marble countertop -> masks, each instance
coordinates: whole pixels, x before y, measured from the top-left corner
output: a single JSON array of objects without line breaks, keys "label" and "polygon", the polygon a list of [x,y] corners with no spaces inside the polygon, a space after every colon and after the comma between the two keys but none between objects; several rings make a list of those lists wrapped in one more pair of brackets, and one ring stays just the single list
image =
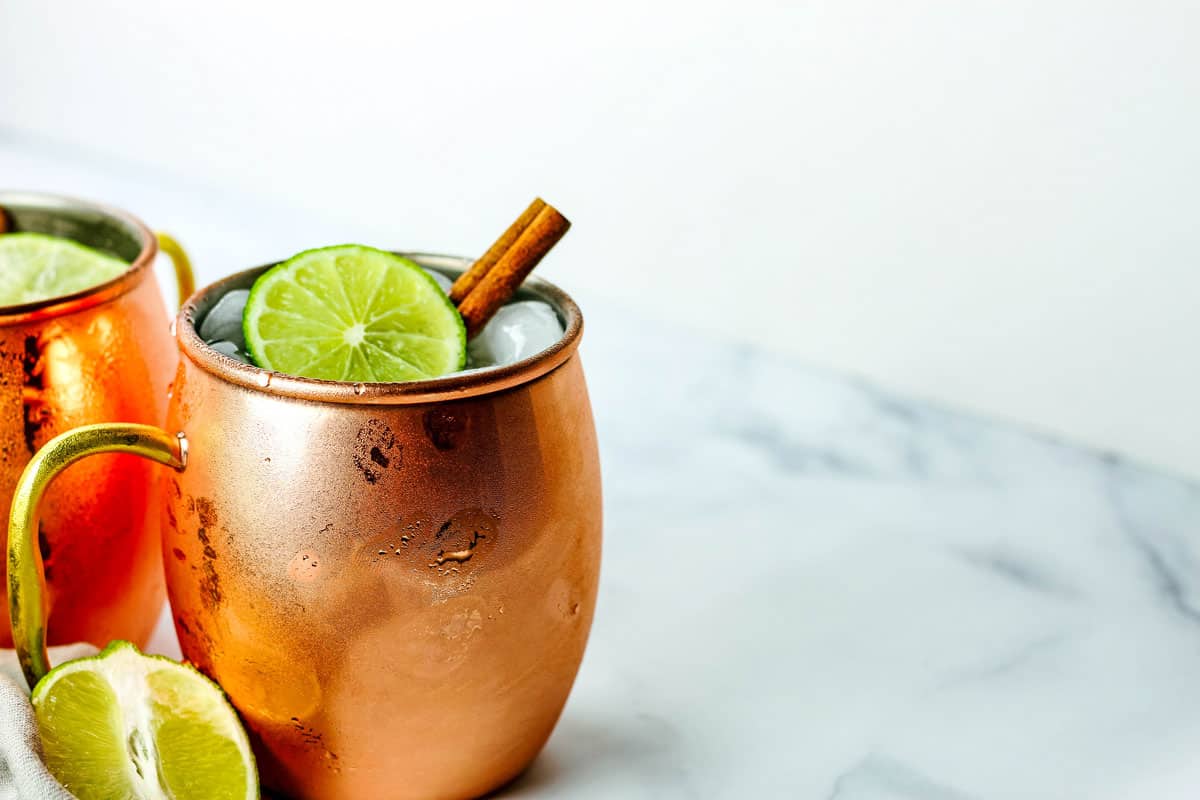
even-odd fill
[{"label": "marble countertop", "polygon": [[[599,429],[605,485],[605,554],[599,604],[587,657],[559,726],[542,756],[505,798],[820,798],[824,800],[931,800],[1196,797],[1200,784],[1200,607],[1200,486],[1100,453],[897,396],[874,386],[724,341],[667,329],[598,300],[580,298],[588,324],[582,351]],[[175,188],[167,179],[0,137],[0,178],[12,188],[35,188],[103,198],[188,234],[197,257],[234,266],[262,262],[286,253],[288,220],[279,210],[252,218],[201,192]],[[154,646],[177,655],[170,628],[163,625]]]}]

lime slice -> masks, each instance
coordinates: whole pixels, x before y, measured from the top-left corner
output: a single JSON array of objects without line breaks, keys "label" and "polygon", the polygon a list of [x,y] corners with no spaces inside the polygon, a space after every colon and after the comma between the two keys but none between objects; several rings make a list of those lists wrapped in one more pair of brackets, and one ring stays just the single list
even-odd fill
[{"label": "lime slice", "polygon": [[176,800],[242,800],[259,797],[256,768],[246,734],[220,689],[195,669],[162,657],[142,655],[132,643],[117,641],[96,656],[68,662],[52,670],[35,686],[32,696],[47,767],[56,778],[80,800],[172,798]]},{"label": "lime slice", "polygon": [[103,283],[116,277],[129,269],[130,263],[66,239],[35,233],[13,233],[0,236],[0,305],[16,305],[68,295]]},{"label": "lime slice", "polygon": [[436,281],[412,261],[386,252],[361,245],[343,245],[305,251],[261,275],[253,286],[242,318],[248,352],[260,367],[301,377],[358,382],[385,382],[429,379],[464,368],[467,336],[460,315]]}]

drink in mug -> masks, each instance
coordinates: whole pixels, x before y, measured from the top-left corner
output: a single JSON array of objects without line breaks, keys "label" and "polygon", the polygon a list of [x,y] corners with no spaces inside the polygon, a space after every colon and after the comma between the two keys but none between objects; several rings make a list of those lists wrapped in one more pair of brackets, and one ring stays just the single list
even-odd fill
[{"label": "drink in mug", "polygon": [[[146,225],[126,213],[89,202],[42,194],[0,192],[0,445],[0,506],[8,509],[19,476],[34,453],[54,436],[84,424],[111,421],[161,424],[167,411],[164,392],[176,365],[167,316],[152,267],[159,244]],[[117,637],[142,643],[150,636],[163,604],[155,468],[129,455],[110,455],[73,466],[47,494],[36,539],[45,565],[52,644],[86,640],[101,646]],[[181,294],[190,293],[190,272],[185,259],[177,261]],[[7,614],[0,616],[0,646],[13,646]]]},{"label": "drink in mug", "polygon": [[[539,321],[508,319],[523,310],[517,303],[472,342],[477,361],[517,361],[423,380],[383,383],[307,379],[259,368],[228,355],[244,346],[236,340],[236,309],[265,267],[234,275],[197,293],[181,312],[175,328],[181,364],[173,382],[165,431],[131,425],[84,429],[50,444],[14,504],[11,550],[28,588],[38,581],[32,531],[38,492],[59,465],[105,449],[135,452],[171,466],[162,499],[163,555],[172,609],[184,656],[222,685],[249,729],[264,786],[298,798],[472,797],[514,778],[542,748],[562,709],[582,658],[596,598],[601,536],[600,475],[593,422],[577,347],[583,330],[579,309],[564,292],[541,280],[528,281],[516,300]],[[17,642],[31,679],[45,673],[35,598],[9,589],[29,639]],[[424,268],[451,278],[471,263],[446,256],[413,255]],[[521,349],[541,323],[551,332],[532,355]]]}]

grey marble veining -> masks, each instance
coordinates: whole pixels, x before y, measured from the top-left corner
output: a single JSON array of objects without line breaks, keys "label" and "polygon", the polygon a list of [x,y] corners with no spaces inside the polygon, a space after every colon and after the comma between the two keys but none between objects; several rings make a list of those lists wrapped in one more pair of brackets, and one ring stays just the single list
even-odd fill
[{"label": "grey marble veining", "polygon": [[600,306],[591,313],[585,355],[603,446],[606,494],[606,557],[601,602],[589,655],[561,728],[532,772],[510,792],[518,797],[785,797],[878,800],[890,799],[1186,797],[1200,783],[1190,748],[1200,727],[1200,642],[1196,522],[1200,517],[1200,486],[1017,429],[903,399],[866,384],[728,343],[683,335]]},{"label": "grey marble veining", "polygon": [[[600,436],[605,484],[605,552],[600,599],[589,651],[570,702],[545,752],[524,777],[500,794],[515,798],[814,798],[821,800],[1035,800],[1196,797],[1200,771],[1200,486],[1105,454],[893,395],[868,384],[699,334],[671,330],[591,298],[579,297],[587,322],[583,354]],[[197,260],[234,267],[286,254],[293,236],[281,211],[264,212],[91,161],[75,161],[0,139],[0,173],[8,183],[107,198],[178,227],[186,219]],[[178,653],[165,627],[156,646]]]}]

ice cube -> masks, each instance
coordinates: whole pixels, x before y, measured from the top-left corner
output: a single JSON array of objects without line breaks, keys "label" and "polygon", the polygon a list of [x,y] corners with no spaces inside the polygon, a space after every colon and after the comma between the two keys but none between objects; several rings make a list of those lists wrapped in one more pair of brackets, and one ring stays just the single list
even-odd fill
[{"label": "ice cube", "polygon": [[500,366],[516,362],[540,352],[556,343],[564,334],[563,328],[553,308],[547,303],[540,301],[522,301],[503,306],[474,338],[468,344],[469,367]]},{"label": "ice cube", "polygon": [[245,345],[242,323],[243,312],[249,296],[249,289],[236,289],[228,292],[213,306],[200,324],[199,335],[208,343],[224,341],[232,343],[239,349],[244,349]]},{"label": "ice cube", "polygon": [[451,279],[439,272],[435,270],[427,268],[423,268],[425,272],[431,276],[438,284],[444,292],[448,294],[453,283]]},{"label": "ice cube", "polygon": [[247,364],[251,363],[247,355],[246,356],[235,342],[224,340],[221,340],[210,343],[210,347],[218,352]]}]

